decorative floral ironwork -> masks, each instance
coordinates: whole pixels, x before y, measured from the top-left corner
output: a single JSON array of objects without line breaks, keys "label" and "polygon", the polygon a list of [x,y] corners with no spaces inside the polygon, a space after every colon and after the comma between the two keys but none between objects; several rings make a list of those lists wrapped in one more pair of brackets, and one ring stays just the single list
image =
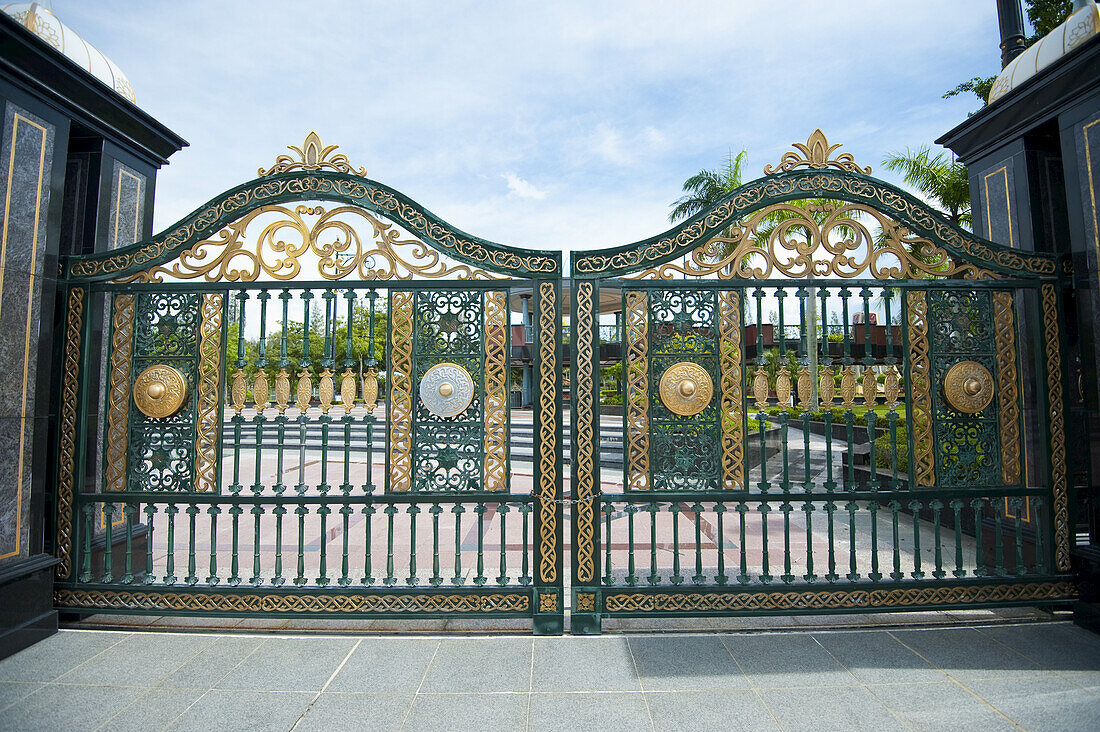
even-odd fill
[{"label": "decorative floral ironwork", "polygon": [[558,582],[559,533],[558,522],[560,508],[555,502],[558,490],[558,416],[557,401],[558,357],[558,327],[557,296],[554,282],[544,281],[539,283],[538,300],[539,382],[539,467],[540,529],[539,546],[541,557],[538,580],[544,585]]},{"label": "decorative floral ironwork", "polygon": [[389,481],[388,490],[392,492],[406,492],[411,489],[412,429],[412,409],[413,397],[412,372],[413,294],[405,291],[393,292],[390,298],[391,315],[389,355],[390,359],[388,379],[390,390],[390,400]]},{"label": "decorative floral ironwork", "polygon": [[924,292],[917,291],[907,294],[910,350],[909,354],[910,376],[908,385],[910,390],[910,409],[913,432],[913,440],[915,483],[916,487],[934,487],[936,480],[934,468],[932,421],[930,357],[928,334],[929,327],[927,298]]},{"label": "decorative floral ironwork", "polygon": [[83,317],[84,288],[76,287],[71,290],[68,297],[65,339],[64,371],[61,400],[59,460],[56,552],[59,562],[55,575],[60,579],[68,578],[72,570],[72,536],[73,504],[75,477],[76,423],[81,367],[81,348]]},{"label": "decorative floral ironwork", "polygon": [[995,335],[997,358],[998,395],[1000,418],[1002,454],[1002,475],[1005,485],[1016,485],[1021,479],[1019,416],[1019,396],[1013,292],[1004,292],[993,293]]},{"label": "decorative floral ironwork", "polygon": [[774,168],[769,164],[763,169],[766,176],[803,166],[819,169],[831,167],[856,173],[871,174],[871,167],[861,167],[856,164],[853,156],[849,153],[842,153],[833,158],[829,156],[842,145],[829,143],[821,129],[816,128],[805,143],[792,143],[797,151],[789,151],[784,153],[778,166]]},{"label": "decorative floral ironwork", "polygon": [[719,296],[719,352],[723,465],[723,487],[729,491],[741,488],[744,474],[743,418],[744,392],[741,361],[741,309],[740,292],[723,291]]},{"label": "decorative floral ironwork", "polygon": [[294,170],[314,170],[329,169],[344,173],[366,177],[366,167],[360,167],[356,171],[351,165],[347,156],[341,153],[329,156],[339,146],[335,145],[324,146],[316,131],[311,131],[306,137],[301,147],[286,146],[297,155],[297,159],[283,153],[277,157],[273,166],[269,169],[259,168],[256,174],[262,177]]},{"label": "decorative floral ironwork", "polygon": [[126,454],[130,392],[131,357],[134,337],[134,313],[135,297],[130,294],[116,294],[114,298],[114,313],[112,323],[110,374],[108,390],[107,431],[105,461],[104,488],[108,491],[122,491],[126,489],[127,458]]},{"label": "decorative floral ironwork", "polygon": [[1055,562],[1058,571],[1070,571],[1069,545],[1068,488],[1066,474],[1066,459],[1062,380],[1061,341],[1057,296],[1054,285],[1045,282],[1041,288],[1043,319],[1043,329],[1045,338],[1050,441],[1051,485],[1053,496],[1054,520]]},{"label": "decorative floral ironwork", "polygon": [[595,409],[593,403],[593,357],[592,344],[595,319],[594,287],[591,281],[581,281],[577,286],[575,317],[576,325],[572,336],[576,341],[575,387],[572,391],[576,406],[574,429],[576,437],[576,497],[579,501],[575,508],[576,536],[575,556],[576,582],[589,583],[595,578],[594,535],[595,509],[593,502],[595,483],[594,461],[596,449],[593,427]]},{"label": "decorative floral ironwork", "polygon": [[483,487],[489,491],[507,491],[508,421],[507,415],[508,337],[508,320],[507,293],[503,291],[488,291],[484,296],[485,367],[484,372],[485,404],[483,419],[484,447]]},{"label": "decorative floral ironwork", "polygon": [[648,401],[649,397],[648,350],[648,305],[646,291],[627,291],[625,295],[626,301],[625,315],[626,329],[626,378],[627,486],[628,490],[643,490],[650,488]]}]

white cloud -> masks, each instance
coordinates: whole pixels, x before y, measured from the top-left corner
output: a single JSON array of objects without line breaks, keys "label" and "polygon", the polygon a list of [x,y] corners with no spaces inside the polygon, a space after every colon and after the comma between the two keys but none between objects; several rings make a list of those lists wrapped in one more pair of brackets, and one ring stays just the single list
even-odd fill
[{"label": "white cloud", "polygon": [[507,181],[507,186],[511,194],[520,198],[540,200],[546,198],[546,191],[538,188],[526,180],[513,173],[506,173],[501,176]]}]

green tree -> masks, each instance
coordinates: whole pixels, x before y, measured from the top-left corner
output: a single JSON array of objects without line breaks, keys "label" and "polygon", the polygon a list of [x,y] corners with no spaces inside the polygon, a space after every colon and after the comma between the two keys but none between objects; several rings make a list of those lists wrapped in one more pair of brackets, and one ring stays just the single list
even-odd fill
[{"label": "green tree", "polygon": [[913,151],[908,149],[903,153],[889,153],[882,163],[887,169],[902,173],[905,182],[916,189],[933,202],[953,224],[968,227],[972,224],[969,185],[966,167],[942,152],[933,156],[929,147],[925,146]]},{"label": "green tree", "polygon": [[705,169],[688,178],[684,183],[682,189],[686,194],[672,204],[673,208],[668,221],[673,222],[690,217],[712,207],[726,195],[742,185],[743,169],[746,153],[744,149],[734,155],[732,148],[725,158],[722,166],[716,170]]}]

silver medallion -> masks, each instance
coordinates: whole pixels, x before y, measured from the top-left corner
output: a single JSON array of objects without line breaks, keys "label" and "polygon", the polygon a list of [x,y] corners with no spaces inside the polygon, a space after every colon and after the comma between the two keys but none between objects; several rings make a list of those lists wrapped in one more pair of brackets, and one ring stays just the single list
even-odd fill
[{"label": "silver medallion", "polygon": [[468,371],[459,364],[444,362],[431,367],[423,376],[420,382],[419,391],[421,401],[428,411],[439,417],[453,417],[465,411],[472,401],[474,392],[474,382]]}]

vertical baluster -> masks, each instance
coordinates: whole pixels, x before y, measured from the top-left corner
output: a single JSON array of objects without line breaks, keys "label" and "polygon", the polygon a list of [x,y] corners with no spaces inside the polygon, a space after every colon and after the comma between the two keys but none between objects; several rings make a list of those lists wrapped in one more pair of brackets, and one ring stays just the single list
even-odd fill
[{"label": "vertical baluster", "polygon": [[933,513],[934,534],[935,548],[934,553],[935,567],[932,573],[933,577],[940,579],[945,577],[947,573],[943,570],[942,557],[941,532],[941,511],[944,505],[942,501],[938,499],[934,499],[930,501],[929,506]]},{"label": "vertical baluster", "polygon": [[701,532],[702,520],[701,515],[703,508],[702,504],[697,501],[692,507],[692,511],[694,515],[695,529],[695,565],[696,571],[692,578],[694,584],[705,584],[706,578],[703,573],[702,554],[702,530]]},{"label": "vertical baluster", "polygon": [[372,520],[377,508],[372,504],[368,504],[363,507],[362,512],[364,515],[364,530],[365,544],[364,567],[364,573],[360,581],[361,584],[368,586],[373,585],[375,581],[372,572]]},{"label": "vertical baluster", "polygon": [[197,516],[199,509],[197,505],[193,504],[184,509],[188,516],[189,535],[188,538],[188,573],[185,579],[186,584],[190,586],[197,584],[198,580],[196,572],[196,528]]},{"label": "vertical baluster", "polygon": [[761,502],[758,509],[761,516],[762,567],[762,572],[760,576],[760,581],[765,584],[770,582],[773,578],[770,573],[769,550],[769,541],[767,517],[770,510],[770,505],[766,502]]},{"label": "vertical baluster", "polygon": [[826,325],[828,318],[828,303],[829,291],[827,287],[818,288],[822,326],[822,337],[820,343],[820,352],[821,374],[818,381],[820,403],[824,425],[826,469],[826,480],[824,486],[830,492],[835,489],[836,485],[833,474],[833,442],[832,433],[833,415],[832,410],[835,387],[832,367],[833,361],[831,355],[828,329]]},{"label": "vertical baluster", "polygon": [[410,546],[409,569],[409,575],[406,579],[406,583],[410,586],[415,586],[418,581],[416,565],[416,517],[420,510],[419,505],[412,504],[406,509],[410,519]]},{"label": "vertical baluster", "polygon": [[354,317],[355,291],[349,288],[344,294],[347,304],[347,315],[345,341],[345,357],[342,363],[344,370],[341,381],[341,403],[345,411],[345,415],[342,419],[344,424],[344,481],[340,488],[346,496],[353,488],[350,478],[352,443],[352,430],[353,418],[351,414],[355,401],[355,380],[352,367],[355,363],[353,357],[354,333]]},{"label": "vertical baluster", "polygon": [[497,583],[502,586],[507,584],[510,579],[507,574],[507,566],[506,549],[507,545],[506,538],[506,517],[510,507],[505,503],[498,504],[498,511],[500,518],[500,573],[496,579]]},{"label": "vertical baluster", "polygon": [[479,586],[484,585],[487,579],[484,573],[484,515],[487,509],[485,503],[479,502],[475,507],[474,511],[477,516],[477,555],[476,574],[474,579],[474,583]]},{"label": "vertical baluster", "polygon": [[994,517],[994,555],[995,561],[994,574],[997,576],[1004,576],[1007,574],[1004,563],[1003,538],[1003,507],[1000,501],[991,501]]},{"label": "vertical baluster", "polygon": [[806,572],[802,577],[807,582],[814,582],[818,578],[814,571],[813,542],[812,517],[814,506],[812,502],[808,500],[802,504],[801,509],[805,515],[806,553]]},{"label": "vertical baluster", "polygon": [[354,510],[349,503],[344,503],[339,511],[342,516],[342,552],[341,575],[338,581],[338,585],[346,587],[352,582],[349,575],[349,530],[350,516]]},{"label": "vertical baluster", "polygon": [[746,526],[746,516],[749,509],[747,504],[743,501],[739,501],[737,508],[739,516],[740,572],[737,578],[740,584],[747,584],[751,579],[748,573],[746,537],[747,537]]},{"label": "vertical baluster", "polygon": [[[896,365],[897,361],[894,355],[893,330],[891,308],[892,288],[884,288],[883,293],[886,327],[886,353],[885,362],[888,368],[888,379],[893,376],[894,390],[898,389],[898,382]],[[891,471],[890,490],[896,491],[899,485],[898,472],[897,428],[898,416],[896,409],[895,397],[888,393],[887,398],[889,410],[888,414],[890,441]]]},{"label": "vertical baluster", "polygon": [[104,503],[102,511],[102,515],[104,518],[104,536],[105,542],[103,556],[103,566],[102,575],[100,579],[101,583],[109,583],[113,582],[113,518],[115,507],[115,503]]},{"label": "vertical baluster", "polygon": [[892,528],[893,560],[893,569],[890,575],[891,579],[898,580],[903,579],[904,575],[901,571],[900,546],[899,514],[901,506],[900,501],[894,500],[889,502],[888,507],[891,511]]},{"label": "vertical baluster", "polygon": [[679,523],[679,516],[680,506],[678,502],[674,501],[670,504],[669,510],[671,515],[673,532],[673,572],[670,579],[673,585],[678,585],[682,583],[684,578],[681,573],[680,558]]},{"label": "vertical baluster", "polygon": [[877,514],[879,507],[878,501],[872,501],[868,503],[868,508],[870,515],[871,537],[871,554],[872,564],[871,571],[868,576],[872,581],[879,581],[882,577],[879,566],[879,555],[878,532]]},{"label": "vertical baluster", "polygon": [[260,542],[261,528],[261,518],[265,511],[261,505],[255,503],[250,511],[254,518],[253,559],[253,573],[249,580],[250,584],[257,586],[263,584],[263,578],[261,575],[261,546]]},{"label": "vertical baluster", "polygon": [[963,501],[954,498],[950,503],[950,508],[952,509],[954,521],[955,549],[955,568],[952,573],[955,578],[966,576],[963,568],[962,527],[962,509],[964,505]]},{"label": "vertical baluster", "polygon": [[[362,486],[364,491],[369,494],[374,492],[375,487],[373,480],[373,449],[374,417],[369,411],[364,418],[366,429],[366,449],[365,453],[366,471],[367,482]],[[373,405],[368,405],[368,409],[373,409]]]},{"label": "vertical baluster", "polygon": [[243,291],[239,291],[235,296],[238,301],[238,337],[237,337],[234,382],[232,386],[233,408],[235,413],[232,419],[234,426],[234,452],[233,483],[229,488],[231,493],[237,494],[242,490],[243,486],[240,475],[241,459],[241,442],[244,419],[242,412],[245,405],[245,375],[244,368],[247,364],[245,357],[245,324],[246,306],[249,295]]},{"label": "vertical baluster", "polygon": [[[789,462],[788,437],[789,431],[789,422],[790,416],[785,406],[779,414],[780,424],[780,440],[782,472],[782,478],[779,484],[780,490],[787,494],[790,490],[789,471],[790,467]],[[762,452],[762,464],[767,452]]]},{"label": "vertical baluster", "polygon": [[218,505],[212,504],[208,507],[207,512],[210,517],[210,537],[209,560],[209,574],[205,581],[210,586],[214,586],[218,584],[219,580],[217,568],[217,516],[222,512]]},{"label": "vertical baluster", "polygon": [[260,304],[260,327],[256,365],[257,369],[253,383],[253,392],[255,412],[254,418],[256,439],[255,450],[255,476],[252,491],[257,495],[263,492],[262,474],[261,470],[263,462],[262,455],[264,428],[266,421],[264,411],[267,405],[268,390],[267,374],[265,370],[268,364],[266,353],[267,304],[270,298],[270,293],[265,289],[256,294]]},{"label": "vertical baluster", "polygon": [[913,499],[908,505],[913,517],[913,544],[914,570],[911,574],[912,578],[919,579],[923,578],[926,574],[922,571],[921,564],[920,527],[920,511],[924,505],[919,501]]},{"label": "vertical baluster", "polygon": [[326,503],[322,503],[317,508],[316,512],[319,517],[320,526],[319,529],[319,562],[318,566],[319,572],[316,582],[319,586],[326,586],[330,583],[327,574],[327,545],[329,539],[327,529],[327,517],[331,512],[330,506]]},{"label": "vertical baluster", "polygon": [[828,571],[825,577],[828,582],[832,583],[837,581],[840,578],[836,571],[836,564],[834,534],[834,516],[836,509],[835,501],[827,500],[825,506],[827,517],[828,564]]},{"label": "vertical baluster", "polygon": [[657,565],[657,515],[660,507],[658,503],[654,502],[648,502],[646,509],[651,514],[650,547],[650,573],[647,580],[650,585],[657,585],[660,580]]},{"label": "vertical baluster", "polygon": [[440,574],[439,533],[439,517],[443,510],[440,504],[437,502],[432,504],[429,512],[432,518],[433,550],[433,569],[432,576],[429,580],[429,584],[434,587],[439,586],[442,582],[442,578]]},{"label": "vertical baluster", "polygon": [[849,571],[846,575],[846,579],[850,581],[856,581],[861,577],[857,571],[856,532],[855,519],[858,505],[853,499],[845,503],[845,508],[849,515]]},{"label": "vertical baluster", "polygon": [[811,431],[810,427],[811,417],[811,410],[807,407],[803,410],[802,419],[803,441],[804,452],[803,457],[804,478],[802,486],[804,492],[809,493],[813,491],[813,477],[811,473],[811,457],[810,439]]},{"label": "vertical baluster", "polygon": [[377,369],[375,331],[376,299],[378,295],[376,291],[372,289],[367,294],[369,306],[368,329],[368,335],[369,349],[366,363],[367,371],[365,376],[361,373],[362,378],[374,379],[375,383],[370,390],[364,383],[363,390],[364,406],[366,410],[364,420],[367,430],[367,443],[365,459],[367,466],[367,482],[364,488],[368,493],[373,491],[373,432],[374,422],[373,411],[376,405],[376,398],[368,399],[368,391],[377,392]]},{"label": "vertical baluster", "polygon": [[628,536],[628,571],[626,581],[629,586],[635,586],[637,581],[637,577],[635,573],[635,553],[634,522],[634,516],[637,510],[637,506],[632,503],[627,503],[624,509],[627,516]]},{"label": "vertical baluster", "polygon": [[[869,470],[870,476],[865,488],[869,491],[879,491],[879,485],[877,471],[876,442],[876,431],[875,427],[877,416],[874,410],[874,405],[872,401],[867,407],[865,417],[869,448]],[[874,383],[875,376],[868,368],[864,373],[864,388],[866,393],[868,381]]]},{"label": "vertical baluster", "polygon": [[[277,426],[277,482],[274,487],[274,492],[278,495],[282,494],[286,487],[284,473],[284,457],[286,426],[288,419],[285,414],[290,393],[288,369],[290,362],[287,356],[288,334],[289,302],[292,296],[289,290],[283,290],[279,296],[282,303],[282,320],[280,332],[280,356],[276,364],[279,370],[276,376],[276,387],[275,391],[278,414],[275,419]],[[281,516],[285,514],[285,508],[280,504],[281,511],[275,510],[279,519],[281,529]]]},{"label": "vertical baluster", "polygon": [[982,530],[983,498],[974,498],[970,503],[974,525],[975,549],[976,554],[975,561],[975,568],[973,572],[974,576],[979,577],[987,575],[985,566]]},{"label": "vertical baluster", "polygon": [[854,459],[854,430],[855,378],[852,351],[852,341],[849,318],[849,298],[853,293],[846,288],[841,288],[838,294],[841,298],[842,314],[843,346],[843,360],[844,366],[841,387],[843,403],[845,410],[844,416],[846,429],[847,461],[848,467],[845,478],[845,490],[855,490]]},{"label": "vertical baluster", "polygon": [[724,515],[726,508],[725,503],[720,501],[715,504],[716,522],[717,526],[716,531],[717,535],[716,540],[717,568],[716,583],[721,586],[728,584],[728,577],[725,571],[725,559],[724,550],[725,546],[724,523]]},{"label": "vertical baluster", "polygon": [[155,515],[158,511],[155,505],[147,504],[144,508],[147,517],[146,522],[147,529],[146,536],[146,561],[145,572],[143,580],[145,584],[153,584],[156,580],[153,569],[154,525],[154,521]]},{"label": "vertical baluster", "polygon": [[280,586],[285,583],[285,579],[283,575],[283,517],[286,513],[286,507],[280,502],[274,508],[272,512],[276,518],[275,554],[274,569],[274,573],[270,583],[274,586]]},{"label": "vertical baluster", "polygon": [[1046,573],[1046,550],[1044,545],[1045,527],[1045,518],[1043,500],[1041,497],[1029,497],[1034,510],[1033,518],[1035,530],[1035,562],[1034,573],[1041,575]]},{"label": "vertical baluster", "polygon": [[94,523],[93,515],[95,507],[91,504],[87,504],[83,507],[84,527],[83,535],[84,541],[84,548],[81,566],[81,572],[79,576],[79,581],[86,583],[92,581],[92,548],[91,548]]},{"label": "vertical baluster", "polygon": [[324,302],[325,318],[322,355],[320,362],[322,370],[319,388],[321,414],[320,419],[322,437],[321,441],[320,482],[318,489],[322,495],[326,495],[330,488],[328,481],[328,462],[330,427],[332,418],[329,412],[332,404],[334,388],[332,379],[334,362],[333,354],[334,342],[332,330],[335,319],[335,294],[332,289],[327,289],[321,294]]},{"label": "vertical baluster", "polygon": [[389,586],[396,583],[396,578],[394,574],[394,517],[398,510],[395,504],[390,503],[383,511],[387,516],[387,546],[386,575],[383,581],[384,585]]},{"label": "vertical baluster", "polygon": [[767,479],[767,469],[766,426],[767,417],[764,412],[760,411],[757,415],[759,440],[761,460],[760,463],[760,480],[758,483],[758,488],[761,493],[767,493],[770,485]]},{"label": "vertical baluster", "polygon": [[605,552],[604,563],[604,576],[603,581],[605,585],[611,585],[612,583],[612,518],[613,507],[611,503],[604,503],[602,506],[602,511],[604,515],[605,525],[603,539]]},{"label": "vertical baluster", "polygon": [[458,586],[464,584],[464,578],[462,569],[461,536],[461,516],[465,509],[461,504],[455,504],[451,512],[455,514],[455,521],[454,544],[455,549],[454,554],[455,558],[454,563],[454,575],[451,580],[454,585]]},{"label": "vertical baluster", "polygon": [[304,290],[300,296],[303,301],[303,336],[302,347],[303,355],[299,362],[300,368],[295,396],[295,403],[299,411],[299,453],[298,482],[294,488],[300,495],[304,495],[308,490],[308,486],[305,481],[305,471],[308,418],[307,414],[312,394],[312,382],[311,375],[312,361],[310,357],[310,315],[312,294],[311,290]]},{"label": "vertical baluster", "polygon": [[167,518],[167,541],[166,564],[166,574],[163,580],[165,584],[171,585],[175,583],[178,578],[174,575],[175,553],[175,517],[178,512],[178,506],[174,503],[170,503],[165,509],[165,514]]},{"label": "vertical baluster", "polygon": [[784,571],[780,579],[785,583],[790,583],[795,579],[792,573],[790,543],[790,516],[792,507],[789,501],[785,501],[780,505],[780,509],[783,515],[784,539]]},{"label": "vertical baluster", "polygon": [[304,531],[305,517],[308,512],[308,507],[303,503],[299,503],[295,511],[298,518],[297,566],[297,574],[293,581],[294,585],[301,586],[307,583],[307,579],[305,575],[304,554]]},{"label": "vertical baluster", "polygon": [[134,581],[132,555],[133,523],[134,514],[137,512],[137,505],[128,503],[123,505],[122,509],[125,522],[125,543],[124,572],[122,576],[119,580],[121,584],[130,584]]},{"label": "vertical baluster", "polygon": [[520,584],[526,586],[530,584],[532,580],[530,573],[529,560],[530,551],[529,538],[529,531],[530,515],[532,508],[531,503],[520,503],[519,508],[522,519],[522,538],[521,569]]}]

